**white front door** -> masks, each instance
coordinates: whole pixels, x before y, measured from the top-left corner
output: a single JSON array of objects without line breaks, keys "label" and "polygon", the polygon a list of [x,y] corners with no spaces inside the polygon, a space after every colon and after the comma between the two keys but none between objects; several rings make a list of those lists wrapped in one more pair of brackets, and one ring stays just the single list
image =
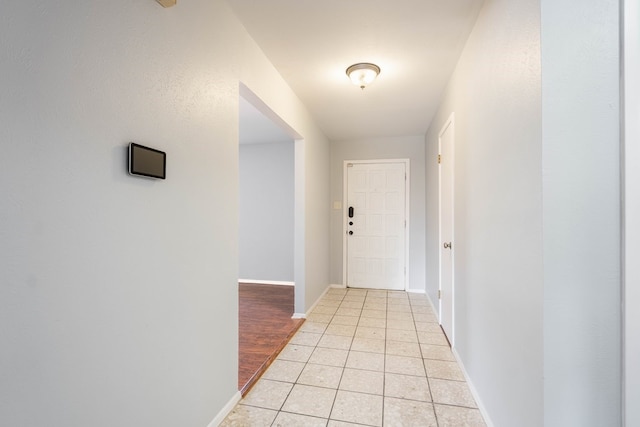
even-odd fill
[{"label": "white front door", "polygon": [[453,173],[454,125],[453,114],[441,131],[439,139],[440,185],[440,264],[440,323],[452,346],[454,342],[454,286],[453,253],[454,249],[453,242],[453,228],[454,190]]},{"label": "white front door", "polygon": [[400,290],[406,289],[406,219],[407,161],[373,161],[369,162],[346,162],[346,186],[345,213],[344,217],[346,238],[346,286],[351,287]]}]

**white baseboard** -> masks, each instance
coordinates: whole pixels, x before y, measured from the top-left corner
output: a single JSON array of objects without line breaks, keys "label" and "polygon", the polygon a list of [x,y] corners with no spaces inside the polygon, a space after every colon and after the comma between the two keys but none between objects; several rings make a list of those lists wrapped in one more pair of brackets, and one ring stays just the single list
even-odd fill
[{"label": "white baseboard", "polygon": [[294,313],[291,318],[294,319],[306,319],[306,313]]},{"label": "white baseboard", "polygon": [[221,410],[216,416],[208,425],[207,427],[218,427],[241,399],[242,397],[241,393],[238,390],[231,399]]},{"label": "white baseboard", "polygon": [[295,286],[295,282],[277,281],[253,280],[249,279],[248,279],[239,279],[238,281],[239,283],[254,284],[274,285],[285,286]]},{"label": "white baseboard", "polygon": [[346,285],[338,284],[332,284],[328,286],[331,288],[346,289]]},{"label": "white baseboard", "polygon": [[422,294],[426,294],[426,291],[423,289],[407,289],[406,292],[409,293]]},{"label": "white baseboard", "polygon": [[487,427],[494,427],[494,426],[484,405],[467,372],[465,367],[461,360],[459,355],[456,350],[457,349],[452,348],[452,352],[462,371],[468,386],[474,398],[483,417]]}]

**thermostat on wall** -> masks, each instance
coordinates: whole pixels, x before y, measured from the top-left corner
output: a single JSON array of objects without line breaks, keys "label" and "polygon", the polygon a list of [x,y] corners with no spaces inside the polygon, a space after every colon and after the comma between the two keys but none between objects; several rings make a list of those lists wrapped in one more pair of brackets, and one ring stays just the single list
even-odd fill
[{"label": "thermostat on wall", "polygon": [[130,143],[129,148],[129,173],[132,175],[143,176],[153,178],[166,179],[166,153],[152,148],[143,146],[135,143]]}]

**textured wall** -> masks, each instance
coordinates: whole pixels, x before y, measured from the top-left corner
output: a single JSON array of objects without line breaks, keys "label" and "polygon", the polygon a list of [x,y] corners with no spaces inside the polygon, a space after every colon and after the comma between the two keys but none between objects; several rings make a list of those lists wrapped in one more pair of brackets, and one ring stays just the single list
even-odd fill
[{"label": "textured wall", "polygon": [[294,282],[294,143],[290,142],[263,144],[240,144],[240,225],[239,238],[240,260],[239,279],[268,280]]},{"label": "textured wall", "polygon": [[[299,101],[237,21],[223,0],[191,0],[166,10],[153,1],[65,2],[4,2],[0,22],[0,140],[3,148],[0,167],[0,425],[97,426],[205,426],[237,391],[238,167],[238,81],[242,81],[304,138],[308,151],[320,160],[304,159],[312,166],[301,168],[309,188],[325,207],[328,200],[328,143]],[[315,228],[306,235],[327,235],[307,244],[302,253],[312,255],[316,270],[304,271],[308,295],[319,295],[328,283],[328,210],[315,212],[303,205],[301,226]],[[167,181],[154,181],[126,175],[126,144],[131,140],[167,151]]]},{"label": "textured wall", "polygon": [[438,135],[451,113],[455,112],[454,221],[455,291],[455,349],[459,355],[487,413],[496,426],[542,426],[542,198],[541,168],[540,21],[539,2],[528,0],[487,0],[482,10],[444,95],[442,104],[428,131],[426,138],[427,198],[427,293],[437,307],[439,241],[438,236]]},{"label": "textured wall", "polygon": [[615,0],[596,1],[542,0],[542,78],[543,148],[544,320],[545,426],[612,426],[620,424],[620,244],[619,35],[619,2]]}]

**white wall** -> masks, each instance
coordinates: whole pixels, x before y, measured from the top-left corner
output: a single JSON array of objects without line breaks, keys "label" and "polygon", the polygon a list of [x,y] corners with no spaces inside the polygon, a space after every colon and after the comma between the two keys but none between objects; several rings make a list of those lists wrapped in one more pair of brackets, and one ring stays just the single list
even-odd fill
[{"label": "white wall", "polygon": [[625,157],[624,161],[625,175],[625,244],[624,248],[625,290],[624,320],[625,324],[625,388],[625,426],[640,425],[640,387],[640,335],[637,330],[640,323],[640,311],[636,308],[640,307],[640,266],[637,261],[640,257],[640,166],[640,114],[640,3],[633,1],[625,1],[624,45],[625,67],[624,72],[625,138]]},{"label": "white wall", "polygon": [[[328,285],[329,144],[300,103],[222,0],[191,0],[166,10],[153,1],[65,2],[5,2],[0,19],[0,139],[4,148],[0,161],[0,272],[0,425],[72,425],[205,426],[237,392],[238,167],[238,94],[241,80],[304,138],[306,194],[303,225],[308,239],[302,252],[313,266],[303,271],[307,297],[312,300]],[[167,181],[153,181],[127,176],[125,146],[131,140],[167,151]]]},{"label": "white wall", "polygon": [[[331,201],[343,202],[343,177],[345,160],[399,159],[409,158],[410,162],[410,217],[409,289],[416,291],[424,291],[425,275],[425,176],[424,139],[420,136],[407,136],[403,137],[385,137],[351,141],[332,141],[331,146]],[[331,284],[343,284],[343,209],[333,209],[331,216]]]},{"label": "white wall", "polygon": [[240,193],[239,207],[239,275],[240,279],[294,282],[294,142],[261,144],[240,144],[240,173],[239,188]]},{"label": "white wall", "polygon": [[487,0],[481,12],[443,97],[442,103],[426,135],[427,253],[427,293],[437,308],[438,270],[438,135],[451,113],[455,111],[455,212],[454,216],[455,296],[455,348],[480,398],[480,402],[495,426],[539,426],[543,424],[542,367],[542,232],[540,46],[540,13],[538,0]]},{"label": "white wall", "polygon": [[542,0],[542,131],[544,270],[544,328],[545,426],[613,426],[621,423],[620,404],[620,208],[619,17],[618,0]]}]

